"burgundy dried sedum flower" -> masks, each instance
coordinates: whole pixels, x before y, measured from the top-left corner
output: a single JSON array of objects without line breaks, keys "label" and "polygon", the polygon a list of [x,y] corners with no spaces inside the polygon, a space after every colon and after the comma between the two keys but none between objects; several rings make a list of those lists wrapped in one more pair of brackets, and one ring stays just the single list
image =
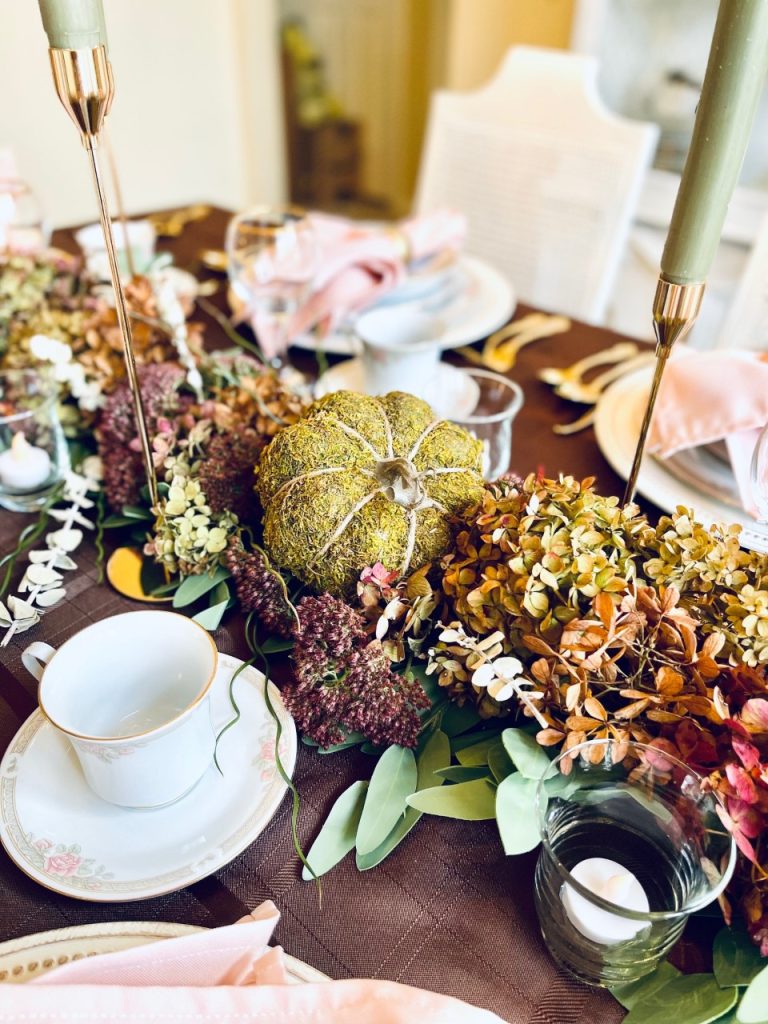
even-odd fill
[{"label": "burgundy dried sedum flower", "polygon": [[284,587],[277,573],[262,553],[257,550],[246,552],[239,538],[233,538],[225,555],[225,562],[232,574],[235,583],[238,599],[244,611],[253,612],[268,631],[284,638],[291,638],[295,625],[295,617],[286,599]]},{"label": "burgundy dried sedum flower", "polygon": [[296,629],[294,650],[295,682],[284,688],[282,694],[286,706],[295,719],[298,728],[324,748],[343,741],[349,732],[358,732],[375,745],[397,744],[410,748],[417,744],[420,728],[419,709],[429,707],[429,700],[419,683],[391,671],[391,664],[378,640],[368,641],[364,617],[340,600],[326,594],[319,597],[304,597],[297,608],[301,625]]},{"label": "burgundy dried sedum flower", "polygon": [[255,481],[254,468],[258,461],[260,453],[264,446],[264,439],[253,430],[240,427],[232,430],[212,435],[205,449],[205,454],[200,464],[197,476],[212,510],[216,515],[228,512],[235,513],[242,522],[252,521],[257,516],[259,505],[254,488]]},{"label": "burgundy dried sedum flower", "polygon": [[[141,452],[138,443],[132,396],[128,383],[123,380],[109,396],[101,413],[96,432],[104,476],[104,488],[108,502],[113,509],[118,510],[127,504],[137,504],[145,477]],[[153,436],[158,430],[158,421],[176,409],[178,402],[178,389],[184,379],[184,371],[176,364],[162,363],[138,366],[138,374],[143,407],[149,435]]]}]

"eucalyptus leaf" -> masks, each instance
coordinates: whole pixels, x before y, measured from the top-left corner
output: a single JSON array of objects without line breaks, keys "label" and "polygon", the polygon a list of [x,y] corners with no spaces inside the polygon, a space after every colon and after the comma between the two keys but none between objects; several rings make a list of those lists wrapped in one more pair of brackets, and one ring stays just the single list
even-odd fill
[{"label": "eucalyptus leaf", "polygon": [[126,505],[121,508],[122,516],[132,521],[139,520],[152,520],[154,517],[150,509],[140,506]]},{"label": "eucalyptus leaf", "polygon": [[130,525],[131,526],[135,526],[137,521],[136,517],[119,514],[112,514],[104,519],[102,523],[102,528],[107,529],[117,528]]},{"label": "eucalyptus leaf", "polygon": [[680,976],[643,998],[636,1000],[622,1024],[710,1024],[734,1007],[738,999],[738,990],[734,988],[721,989],[712,974],[691,974]]},{"label": "eucalyptus leaf", "polygon": [[648,998],[671,981],[681,977],[681,972],[668,961],[663,961],[654,971],[635,982],[612,987],[610,990],[615,999],[628,1010],[633,1008],[635,1004]]},{"label": "eucalyptus leaf", "polygon": [[[307,855],[307,860],[318,878],[337,864],[348,853],[354,848],[356,835],[368,787],[368,781],[356,781],[338,797]],[[313,877],[305,865],[302,871],[302,877],[306,882]]]},{"label": "eucalyptus leaf", "polygon": [[472,766],[487,765],[490,750],[494,745],[498,743],[498,738],[494,736],[490,736],[482,739],[471,746],[455,751],[455,755],[460,764],[464,766]]},{"label": "eucalyptus leaf", "polygon": [[229,577],[230,573],[226,568],[219,565],[212,574],[195,575],[184,578],[175,593],[173,600],[173,607],[178,609],[190,605],[201,598],[221,582]]},{"label": "eucalyptus leaf", "polygon": [[453,782],[462,782],[477,779],[492,779],[492,774],[487,765],[471,766],[456,766],[454,765],[439,769],[435,774],[446,781]]},{"label": "eucalyptus leaf", "polygon": [[737,1012],[737,1020],[742,1024],[768,1024],[768,965],[751,981],[744,994]]},{"label": "eucalyptus leaf", "polygon": [[526,778],[519,771],[504,778],[496,792],[495,810],[498,828],[506,855],[515,855],[529,851],[538,846],[540,839],[535,799],[538,783],[534,780]]},{"label": "eucalyptus leaf", "polygon": [[192,620],[196,622],[208,631],[213,631],[217,629],[220,624],[229,603],[229,596],[218,603],[207,608],[193,616]]},{"label": "eucalyptus leaf", "polygon": [[463,820],[489,820],[495,818],[495,788],[488,780],[478,779],[444,787],[431,787],[408,797],[407,803],[421,812]]},{"label": "eucalyptus leaf", "polygon": [[293,641],[276,636],[266,638],[261,647],[265,654],[273,654],[287,652],[293,648]]},{"label": "eucalyptus leaf", "polygon": [[503,730],[501,727],[483,727],[451,738],[451,746],[454,756],[461,750],[474,745],[482,739],[498,738]]},{"label": "eucalyptus leaf", "polygon": [[178,576],[169,582],[166,568],[150,557],[144,557],[141,562],[140,571],[140,584],[144,593],[156,596],[164,596],[176,590],[179,585]]},{"label": "eucalyptus leaf", "polygon": [[[426,741],[417,758],[417,791],[441,785],[440,770],[450,762],[450,745],[448,737],[440,730],[436,730]],[[358,853],[356,859],[357,868],[362,871],[368,870],[376,866],[390,854],[409,833],[423,815],[415,809],[409,806],[403,817],[384,841],[376,849],[365,855]]]},{"label": "eucalyptus leaf", "polygon": [[467,731],[480,722],[480,717],[474,708],[467,705],[461,707],[457,704],[451,703],[442,715],[441,723],[441,729],[450,737],[456,736]]},{"label": "eucalyptus leaf", "polygon": [[722,987],[749,985],[766,965],[758,950],[744,929],[724,927],[716,935],[713,946],[713,970],[718,984]]},{"label": "eucalyptus leaf", "polygon": [[519,729],[508,728],[502,732],[501,738],[507,753],[521,774],[528,779],[540,780],[551,764],[551,760],[543,749],[530,734]]},{"label": "eucalyptus leaf", "polygon": [[417,769],[415,756],[412,750],[394,744],[386,750],[379,760],[371,778],[367,796],[359,824],[356,843],[357,852],[364,855],[371,852],[382,843],[405,813],[407,797],[415,792],[417,784]]},{"label": "eucalyptus leaf", "polygon": [[488,755],[488,765],[497,783],[501,783],[506,778],[517,770],[515,766],[505,749],[501,741],[499,739],[490,749]]},{"label": "eucalyptus leaf", "polygon": [[318,753],[321,755],[328,755],[342,751],[365,742],[365,738],[360,732],[352,732],[347,735],[345,739],[338,743],[324,748],[318,746]]}]

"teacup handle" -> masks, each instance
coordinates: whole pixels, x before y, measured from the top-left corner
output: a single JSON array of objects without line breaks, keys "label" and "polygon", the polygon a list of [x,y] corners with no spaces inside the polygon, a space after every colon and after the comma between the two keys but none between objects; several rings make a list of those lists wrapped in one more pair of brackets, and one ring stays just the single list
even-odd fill
[{"label": "teacup handle", "polygon": [[48,644],[40,641],[37,641],[30,644],[22,653],[22,661],[25,667],[35,679],[38,683],[41,680],[44,669],[48,664],[55,653],[55,649]]}]

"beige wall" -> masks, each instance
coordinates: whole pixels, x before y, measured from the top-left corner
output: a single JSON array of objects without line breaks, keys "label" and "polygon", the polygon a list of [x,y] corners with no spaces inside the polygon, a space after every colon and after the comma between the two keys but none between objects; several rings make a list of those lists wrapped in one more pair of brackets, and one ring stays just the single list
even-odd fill
[{"label": "beige wall", "polygon": [[509,47],[519,44],[563,48],[568,48],[573,17],[574,0],[442,0],[436,16],[448,21],[444,29],[446,44],[442,85],[452,89],[470,89],[478,87],[489,79]]},{"label": "beige wall", "polygon": [[[284,190],[282,124],[277,67],[275,0],[104,0],[117,95],[110,119],[110,134],[117,154],[126,205],[131,212],[203,200],[237,208],[255,200],[278,201]],[[11,145],[16,152],[20,173],[33,187],[55,226],[94,219],[96,211],[85,159],[76,132],[56,100],[50,76],[45,38],[35,0],[0,0],[0,146]]]}]

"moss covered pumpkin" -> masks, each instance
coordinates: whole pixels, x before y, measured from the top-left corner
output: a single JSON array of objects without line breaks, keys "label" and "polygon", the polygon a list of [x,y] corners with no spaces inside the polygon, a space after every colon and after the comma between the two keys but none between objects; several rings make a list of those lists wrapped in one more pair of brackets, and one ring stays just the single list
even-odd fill
[{"label": "moss covered pumpkin", "polygon": [[340,390],[317,401],[302,420],[280,432],[261,456],[257,483],[264,510],[264,541],[271,558],[304,582],[336,595],[350,595],[362,569],[377,562],[403,572],[419,567],[440,554],[450,544],[450,518],[477,502],[482,494],[481,443],[461,427],[437,417],[426,402],[399,391],[377,398]]}]

